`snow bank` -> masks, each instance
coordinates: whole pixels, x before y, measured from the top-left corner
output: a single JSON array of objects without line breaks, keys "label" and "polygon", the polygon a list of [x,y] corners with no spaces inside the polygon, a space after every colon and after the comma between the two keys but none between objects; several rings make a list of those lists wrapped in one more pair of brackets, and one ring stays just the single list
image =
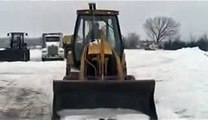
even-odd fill
[{"label": "snow bank", "polygon": [[164,119],[174,119],[185,118],[204,119],[208,119],[208,104],[207,102],[208,98],[207,94],[208,90],[208,80],[207,82],[208,75],[206,72],[208,69],[208,58],[203,54],[206,53],[198,48],[185,48],[187,49],[182,49],[175,51],[139,51],[141,50],[133,51],[126,51],[128,60],[127,65],[129,69],[129,74],[135,75],[137,79],[148,79],[152,78],[156,80],[156,89],[155,93],[156,107],[158,112],[159,118]]}]

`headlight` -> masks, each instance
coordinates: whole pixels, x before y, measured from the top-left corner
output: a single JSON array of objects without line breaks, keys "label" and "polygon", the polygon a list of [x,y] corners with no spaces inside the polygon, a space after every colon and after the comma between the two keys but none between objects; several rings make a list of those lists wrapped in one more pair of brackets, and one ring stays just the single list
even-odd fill
[{"label": "headlight", "polygon": [[58,52],[62,53],[65,51],[61,50]]},{"label": "headlight", "polygon": [[47,50],[42,50],[42,53],[47,53]]},{"label": "headlight", "polygon": [[58,51],[61,53],[63,53],[65,51],[61,49],[61,50]]}]

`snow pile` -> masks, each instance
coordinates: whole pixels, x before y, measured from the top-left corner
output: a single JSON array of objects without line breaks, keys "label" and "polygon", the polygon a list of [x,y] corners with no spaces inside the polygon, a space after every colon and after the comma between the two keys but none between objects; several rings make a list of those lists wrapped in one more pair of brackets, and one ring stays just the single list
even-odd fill
[{"label": "snow pile", "polygon": [[[157,111],[159,118],[163,120],[170,119],[208,119],[208,80],[207,82],[208,74],[207,75],[208,67],[208,60],[207,53],[196,48],[188,48],[175,51],[167,51],[159,50],[155,51],[133,50],[125,50],[126,54],[128,73],[133,75],[138,79],[156,79],[155,99]],[[58,79],[58,80],[63,78],[65,73],[65,61],[57,61],[41,62],[41,50],[31,50],[31,61],[27,62],[0,62],[0,119],[50,119],[51,113],[51,104],[53,95],[52,86],[52,81]],[[78,110],[64,111],[61,113],[65,118],[71,120],[78,120],[86,118],[92,119],[106,116],[115,118],[121,120],[129,120],[146,119],[146,116],[140,116],[134,111],[113,109],[97,109],[93,110]]]},{"label": "snow pile", "polygon": [[[185,118],[204,119],[208,119],[208,104],[207,102],[208,98],[207,93],[208,95],[208,80],[207,82],[208,75],[206,72],[208,69],[208,57],[203,54],[205,53],[197,48],[188,48],[175,51],[132,51],[133,50],[127,51],[127,57],[128,61],[127,65],[129,69],[129,73],[135,75],[139,79],[150,79],[152,78],[156,80],[156,89],[155,94],[156,106],[159,118],[164,119],[174,119]],[[138,57],[131,57],[136,56]]]}]

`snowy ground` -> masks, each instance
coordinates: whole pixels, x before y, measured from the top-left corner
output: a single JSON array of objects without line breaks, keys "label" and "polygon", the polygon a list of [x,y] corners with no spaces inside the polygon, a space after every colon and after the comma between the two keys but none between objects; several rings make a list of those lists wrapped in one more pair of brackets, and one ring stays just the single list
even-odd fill
[{"label": "snowy ground", "polygon": [[[207,72],[208,68],[208,57],[203,54],[206,53],[202,51],[197,48],[187,49],[183,49],[175,51],[132,51],[128,51],[128,64],[129,72],[136,76],[136,77],[140,79],[153,78],[157,81],[156,86],[155,96],[157,111],[160,119],[176,119],[183,118],[190,119],[188,118],[195,119],[208,119],[208,102],[207,104],[208,96],[208,82],[207,80],[208,76]],[[134,62],[135,58],[129,56],[137,56],[137,63]]]},{"label": "snowy ground", "polygon": [[[156,81],[155,99],[157,111],[159,118],[164,120],[169,119],[208,119],[208,77],[207,70],[208,72],[208,57],[207,53],[202,51],[197,48],[188,48],[175,51],[164,51],[160,50],[156,51],[132,50],[126,50],[128,73],[135,75],[137,79],[155,79]],[[52,80],[63,78],[65,71],[65,61],[59,61],[41,62],[41,52],[38,50],[31,50],[31,62],[0,62],[0,119],[8,120],[15,119],[13,120],[22,119],[50,119],[51,111],[51,103],[53,94],[52,91]],[[103,111],[98,109],[96,114],[104,113],[105,114],[110,113],[115,115],[120,120],[126,119],[131,120],[139,119],[135,113],[130,114],[129,111],[115,110],[107,110]],[[86,115],[89,111],[84,110],[80,111],[72,111],[71,113],[75,114],[72,120],[81,119],[80,114]]]}]

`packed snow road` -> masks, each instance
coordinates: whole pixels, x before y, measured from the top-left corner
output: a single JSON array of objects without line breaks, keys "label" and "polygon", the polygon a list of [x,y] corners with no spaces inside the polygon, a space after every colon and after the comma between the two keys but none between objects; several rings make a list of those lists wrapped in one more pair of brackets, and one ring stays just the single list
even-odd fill
[{"label": "packed snow road", "polygon": [[1,62],[0,65],[0,119],[6,120],[7,118],[8,120],[12,119],[16,120],[17,118],[22,119],[27,119],[27,118],[40,120],[43,119],[50,119],[51,110],[52,92],[52,80],[57,79],[62,79],[65,71],[65,62],[61,61],[43,62],[39,61],[41,60],[40,55],[41,55],[39,50],[31,51],[31,62]]},{"label": "packed snow road", "polygon": [[[208,70],[208,58],[207,53],[196,48],[188,48],[175,51],[164,51],[160,50],[156,51],[132,50],[126,50],[127,65],[129,74],[133,74],[138,79],[155,79],[156,81],[155,99],[157,111],[159,119],[208,119],[208,76],[207,72]],[[52,88],[52,81],[62,79],[65,73],[65,61],[57,61],[41,62],[41,52],[38,50],[31,50],[31,62],[0,62],[0,119],[8,120],[15,119],[13,120],[22,119],[50,119],[51,111],[51,104],[53,95]],[[122,110],[108,110],[98,109],[96,115],[102,115],[99,113],[110,114],[115,118],[121,120],[125,119],[131,120],[135,120],[139,119],[137,115],[134,112]],[[79,111],[67,111],[64,115],[67,119],[76,120],[83,119],[82,115],[87,116],[95,116],[95,112],[89,112],[89,110],[83,110]],[[65,114],[75,114],[70,117]]]}]

